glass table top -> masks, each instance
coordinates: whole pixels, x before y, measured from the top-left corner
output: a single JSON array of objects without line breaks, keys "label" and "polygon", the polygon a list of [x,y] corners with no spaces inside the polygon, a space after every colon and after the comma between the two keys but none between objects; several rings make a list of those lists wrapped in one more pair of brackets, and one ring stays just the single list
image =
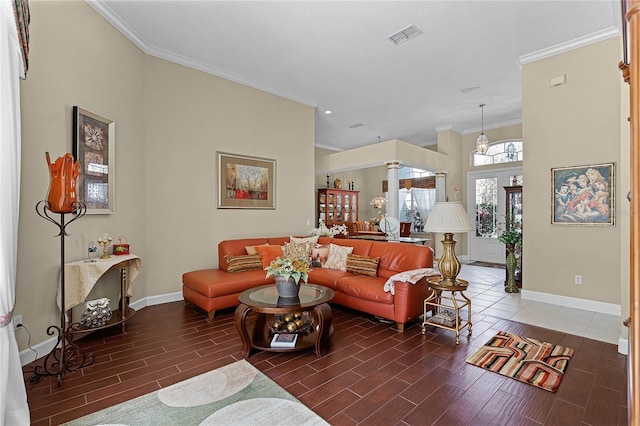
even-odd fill
[{"label": "glass table top", "polygon": [[300,290],[297,298],[283,298],[279,297],[275,284],[257,287],[245,291],[239,295],[239,300],[244,303],[250,306],[265,306],[276,307],[291,306],[295,305],[300,307],[313,306],[331,301],[334,296],[334,291],[326,287],[312,284],[304,284],[300,286]]}]

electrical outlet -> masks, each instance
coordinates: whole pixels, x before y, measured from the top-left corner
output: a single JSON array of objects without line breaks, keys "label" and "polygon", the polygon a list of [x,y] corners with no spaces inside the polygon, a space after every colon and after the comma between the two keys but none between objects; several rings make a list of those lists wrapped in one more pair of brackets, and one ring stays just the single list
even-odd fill
[{"label": "electrical outlet", "polygon": [[574,280],[576,285],[581,285],[582,283],[582,276],[580,275],[575,275],[575,276]]},{"label": "electrical outlet", "polygon": [[12,318],[14,329],[14,330],[17,329],[23,325],[23,320],[22,315],[16,315]]}]

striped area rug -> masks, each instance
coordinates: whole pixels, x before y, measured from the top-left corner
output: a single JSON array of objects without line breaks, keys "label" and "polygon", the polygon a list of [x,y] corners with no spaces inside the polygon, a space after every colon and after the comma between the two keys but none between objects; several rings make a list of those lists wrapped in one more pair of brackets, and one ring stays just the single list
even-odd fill
[{"label": "striped area rug", "polygon": [[573,355],[574,350],[570,348],[539,341],[535,339],[515,335],[500,331],[479,350],[467,358],[466,362],[496,373],[524,382],[551,392],[555,392],[560,384],[566,370],[569,361]]}]

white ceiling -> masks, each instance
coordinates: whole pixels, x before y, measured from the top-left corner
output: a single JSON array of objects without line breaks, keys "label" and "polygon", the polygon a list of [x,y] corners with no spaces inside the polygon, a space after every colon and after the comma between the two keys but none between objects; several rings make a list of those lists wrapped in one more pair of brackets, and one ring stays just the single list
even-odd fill
[{"label": "white ceiling", "polygon": [[[99,12],[146,53],[289,98],[316,107],[316,146],[341,150],[355,148],[390,139],[398,139],[421,146],[435,144],[437,130],[451,128],[463,134],[480,130],[481,112],[478,104],[485,103],[484,116],[485,129],[522,121],[521,69],[518,64],[619,34],[621,20],[619,0],[611,0],[409,1],[248,1],[86,0]],[[410,25],[416,25],[424,33],[397,46],[386,38]],[[460,89],[478,87],[466,93]],[[324,110],[332,110],[333,114],[325,115]]]}]

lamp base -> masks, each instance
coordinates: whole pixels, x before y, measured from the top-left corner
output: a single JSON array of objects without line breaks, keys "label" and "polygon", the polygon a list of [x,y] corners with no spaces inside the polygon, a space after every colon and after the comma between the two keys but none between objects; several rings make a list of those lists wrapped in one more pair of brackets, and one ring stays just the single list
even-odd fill
[{"label": "lamp base", "polygon": [[453,233],[445,233],[444,235],[445,239],[440,242],[443,244],[443,253],[438,262],[438,268],[442,278],[439,284],[443,286],[455,286],[460,285],[456,278],[461,268],[461,265],[455,254],[455,248],[456,242],[453,238]]}]

